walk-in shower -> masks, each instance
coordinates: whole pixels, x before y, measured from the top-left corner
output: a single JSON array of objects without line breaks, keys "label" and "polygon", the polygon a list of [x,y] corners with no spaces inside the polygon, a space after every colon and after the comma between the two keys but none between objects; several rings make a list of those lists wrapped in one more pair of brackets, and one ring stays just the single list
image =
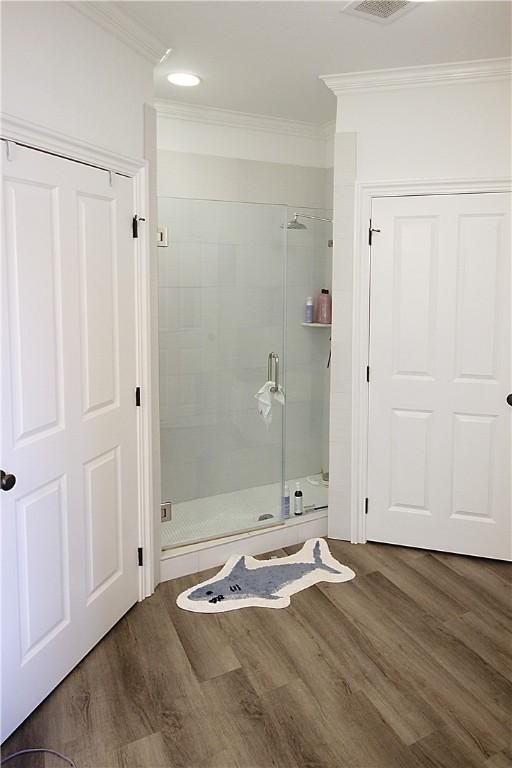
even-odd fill
[{"label": "walk-in shower", "polygon": [[[167,246],[159,248],[160,376],[162,496],[166,520],[161,524],[163,549],[281,523],[282,492],[286,481],[293,497],[297,481],[302,488],[306,516],[314,509],[327,509],[328,459],[328,422],[330,327],[304,326],[305,299],[331,286],[330,211],[281,206],[160,197],[159,202],[159,226],[168,230]],[[274,399],[269,424],[258,414],[256,394],[273,374],[267,371],[270,355],[274,365],[279,360],[279,384],[284,394],[284,405]],[[287,226],[303,218],[308,220],[307,226]]]}]

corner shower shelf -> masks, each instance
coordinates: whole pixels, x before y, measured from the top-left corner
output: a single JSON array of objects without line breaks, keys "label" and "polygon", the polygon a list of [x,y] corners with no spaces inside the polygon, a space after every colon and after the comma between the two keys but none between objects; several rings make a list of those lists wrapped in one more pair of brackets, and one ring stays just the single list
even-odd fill
[{"label": "corner shower shelf", "polygon": [[330,328],[332,324],[318,323],[307,323],[303,322],[302,325],[304,327],[325,328]]}]

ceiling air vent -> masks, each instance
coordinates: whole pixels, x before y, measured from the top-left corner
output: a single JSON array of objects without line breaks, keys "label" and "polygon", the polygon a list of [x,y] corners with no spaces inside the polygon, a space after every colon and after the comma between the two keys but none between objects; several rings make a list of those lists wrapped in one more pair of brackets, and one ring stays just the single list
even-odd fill
[{"label": "ceiling air vent", "polygon": [[347,13],[362,18],[380,23],[389,23],[393,21],[415,7],[416,3],[411,2],[408,0],[356,0],[356,2],[351,2],[343,9],[343,13]]}]

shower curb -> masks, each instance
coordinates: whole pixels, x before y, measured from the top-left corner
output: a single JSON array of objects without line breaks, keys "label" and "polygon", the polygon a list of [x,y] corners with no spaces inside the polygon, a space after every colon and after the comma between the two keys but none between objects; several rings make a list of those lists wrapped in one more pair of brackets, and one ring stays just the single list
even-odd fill
[{"label": "shower curb", "polygon": [[232,554],[262,554],[268,551],[301,543],[310,538],[327,536],[327,512],[308,514],[308,519],[300,520],[293,518],[286,522],[275,527],[238,534],[223,538],[163,551],[161,556],[160,571],[160,581],[165,581],[182,576],[189,575],[213,567],[224,564]]}]

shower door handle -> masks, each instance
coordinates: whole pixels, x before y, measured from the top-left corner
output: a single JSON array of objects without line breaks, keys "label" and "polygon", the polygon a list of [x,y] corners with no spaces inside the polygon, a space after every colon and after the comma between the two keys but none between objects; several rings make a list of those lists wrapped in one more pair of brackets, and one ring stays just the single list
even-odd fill
[{"label": "shower door handle", "polygon": [[273,384],[270,389],[271,392],[277,392],[279,388],[279,357],[276,353],[270,352],[268,358],[268,381],[273,382]]}]

